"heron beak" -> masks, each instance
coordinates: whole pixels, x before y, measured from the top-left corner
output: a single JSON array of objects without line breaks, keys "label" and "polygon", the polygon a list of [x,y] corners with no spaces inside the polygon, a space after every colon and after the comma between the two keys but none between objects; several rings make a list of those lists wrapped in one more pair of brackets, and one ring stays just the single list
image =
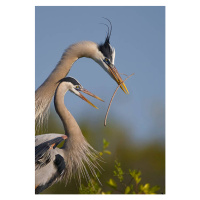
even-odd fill
[{"label": "heron beak", "polygon": [[88,95],[89,95],[103,102],[105,101],[103,100],[99,97],[93,94],[87,90],[83,88],[82,89],[81,91]]},{"label": "heron beak", "polygon": [[[84,93],[89,95],[99,100],[104,102],[102,99],[93,94],[87,90],[83,88],[82,87],[81,91],[84,92]],[[87,99],[80,93],[79,94],[80,99],[81,98],[92,106],[96,108],[97,110],[98,108]]]},{"label": "heron beak", "polygon": [[116,81],[119,86],[120,84],[120,88],[124,91],[125,94],[129,94],[128,90],[125,84],[126,83],[122,83],[123,81],[115,66],[111,64],[109,67],[109,71],[114,80]]}]

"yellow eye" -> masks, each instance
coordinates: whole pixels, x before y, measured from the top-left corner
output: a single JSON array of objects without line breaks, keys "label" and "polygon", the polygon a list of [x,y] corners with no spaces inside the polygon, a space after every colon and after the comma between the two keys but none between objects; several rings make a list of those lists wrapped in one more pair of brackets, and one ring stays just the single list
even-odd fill
[{"label": "yellow eye", "polygon": [[106,63],[108,60],[106,57],[105,59]]},{"label": "yellow eye", "polygon": [[76,88],[77,89],[80,87],[77,85]]}]

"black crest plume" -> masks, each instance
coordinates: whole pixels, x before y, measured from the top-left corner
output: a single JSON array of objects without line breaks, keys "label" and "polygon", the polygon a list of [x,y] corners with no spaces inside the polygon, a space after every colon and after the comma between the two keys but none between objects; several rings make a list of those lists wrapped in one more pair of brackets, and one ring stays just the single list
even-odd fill
[{"label": "black crest plume", "polygon": [[104,56],[110,59],[111,59],[113,51],[110,45],[110,38],[112,30],[112,24],[110,20],[104,17],[102,18],[106,19],[110,24],[110,28],[107,24],[102,23],[100,24],[105,24],[103,25],[107,26],[108,30],[106,38],[104,43],[99,45],[99,49],[103,54]]},{"label": "black crest plume", "polygon": [[[111,32],[112,32],[112,24],[111,21],[108,19],[107,18],[103,17],[105,19],[110,23],[110,29],[109,26],[107,24],[104,24],[105,25],[107,26],[108,30],[106,38],[105,43],[109,43],[110,44],[110,36],[111,36]],[[102,24],[103,24],[103,23]]]}]

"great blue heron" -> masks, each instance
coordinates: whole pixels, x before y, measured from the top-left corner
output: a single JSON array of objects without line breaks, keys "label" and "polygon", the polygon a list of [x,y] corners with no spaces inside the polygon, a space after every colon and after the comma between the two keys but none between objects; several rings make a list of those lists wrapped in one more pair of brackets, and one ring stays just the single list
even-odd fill
[{"label": "great blue heron", "polygon": [[[112,28],[112,23],[108,20],[110,23],[110,30],[108,26],[108,32],[104,43],[100,44],[95,43],[90,41],[84,41],[71,45],[63,54],[59,62],[56,67],[53,71],[40,87],[36,90],[35,95],[35,112],[36,130],[42,126],[44,122],[48,117],[48,113],[49,107],[55,91],[58,84],[58,80],[64,78],[69,73],[70,69],[75,61],[82,57],[87,57],[92,59],[96,62],[116,81],[118,85],[122,82],[122,79],[114,65],[115,55],[115,50],[110,44],[110,39]],[[128,90],[123,82],[120,86],[123,91],[128,94]]]},{"label": "great blue heron", "polygon": [[[87,90],[83,88],[81,84],[75,79],[71,77],[61,79],[55,93],[54,102],[55,108],[57,113],[61,119],[65,130],[65,134],[45,134],[36,136],[35,141],[35,165],[36,169],[35,174],[35,192],[40,193],[47,188],[64,177],[66,177],[66,182],[70,181],[73,174],[77,173],[80,182],[81,179],[81,175],[88,179],[89,179],[89,175],[86,168],[85,164],[88,166],[92,174],[96,177],[95,169],[98,169],[98,164],[97,162],[98,154],[85,139],[83,135],[79,126],[74,118],[65,106],[64,102],[64,98],[65,94],[68,90],[72,92],[87,102],[94,107],[97,108],[79,92],[83,92],[99,100],[104,101]],[[62,148],[56,148],[61,141],[65,140],[64,144]]]}]

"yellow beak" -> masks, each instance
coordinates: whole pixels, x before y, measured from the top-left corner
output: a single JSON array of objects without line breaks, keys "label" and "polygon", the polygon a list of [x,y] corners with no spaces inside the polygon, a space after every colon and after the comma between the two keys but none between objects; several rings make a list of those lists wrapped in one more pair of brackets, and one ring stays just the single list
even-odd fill
[{"label": "yellow beak", "polygon": [[124,92],[125,94],[129,94],[128,90],[125,84],[126,83],[122,83],[121,85],[122,80],[123,81],[115,66],[113,65],[109,67],[109,70],[112,76],[117,83],[117,84],[121,86],[120,87]]},{"label": "yellow beak", "polygon": [[[83,88],[82,87],[81,91],[84,92],[84,93],[89,95],[99,100],[104,102],[102,99],[97,96],[93,94],[87,90]],[[87,99],[80,93],[79,94],[80,99],[81,98],[92,106],[96,108],[97,110],[98,108]]]}]

